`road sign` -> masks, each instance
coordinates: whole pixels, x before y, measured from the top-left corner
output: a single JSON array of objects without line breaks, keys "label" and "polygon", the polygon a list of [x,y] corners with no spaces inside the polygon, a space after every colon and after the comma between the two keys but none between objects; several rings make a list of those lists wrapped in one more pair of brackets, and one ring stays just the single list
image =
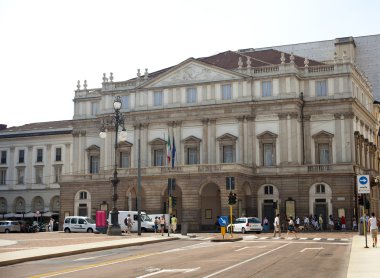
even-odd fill
[{"label": "road sign", "polygon": [[218,220],[218,224],[219,223],[221,227],[226,227],[228,224],[228,217],[226,216],[220,216]]},{"label": "road sign", "polygon": [[357,186],[358,190],[357,193],[360,194],[369,194],[370,192],[370,184],[369,175],[358,175],[357,178]]}]

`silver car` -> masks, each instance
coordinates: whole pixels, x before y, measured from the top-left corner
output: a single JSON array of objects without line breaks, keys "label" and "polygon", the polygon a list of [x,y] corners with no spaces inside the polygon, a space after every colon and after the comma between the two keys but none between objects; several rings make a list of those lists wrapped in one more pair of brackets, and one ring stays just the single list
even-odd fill
[{"label": "silver car", "polygon": [[20,232],[21,230],[21,228],[19,222],[15,221],[0,221],[0,232],[8,233],[11,232]]}]

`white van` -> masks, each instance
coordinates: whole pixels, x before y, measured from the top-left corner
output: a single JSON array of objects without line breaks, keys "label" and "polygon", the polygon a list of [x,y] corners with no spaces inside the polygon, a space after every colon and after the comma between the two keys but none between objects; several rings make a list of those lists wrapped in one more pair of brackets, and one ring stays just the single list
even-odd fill
[{"label": "white van", "polygon": [[91,233],[95,231],[96,231],[96,224],[94,220],[88,217],[80,216],[70,216],[65,218],[63,225],[63,231],[66,232],[86,232]]},{"label": "white van", "polygon": [[[119,211],[118,218],[118,222],[120,226],[122,231],[126,231],[126,226],[124,222],[124,221],[128,216],[129,213],[132,220],[132,227],[131,231],[136,232],[138,231],[138,212],[136,211]],[[144,232],[150,231],[154,231],[154,222],[145,212],[141,212],[141,231]],[[109,213],[108,222],[111,223],[111,216]]]}]

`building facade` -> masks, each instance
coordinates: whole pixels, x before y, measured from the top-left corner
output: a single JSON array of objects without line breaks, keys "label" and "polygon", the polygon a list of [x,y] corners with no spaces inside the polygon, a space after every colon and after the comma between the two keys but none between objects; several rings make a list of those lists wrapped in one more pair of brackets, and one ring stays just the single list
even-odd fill
[{"label": "building facade", "polygon": [[20,219],[25,218],[33,219],[35,217],[58,217],[60,210],[60,188],[59,184],[61,175],[71,173],[71,160],[72,132],[71,121],[61,121],[57,122],[52,122],[28,124],[20,127],[13,127],[6,129],[0,131],[0,218],[16,218]]},{"label": "building facade", "polygon": [[[277,211],[284,217],[322,214],[326,224],[328,215],[338,218],[344,214],[350,224],[357,213],[356,176],[361,173],[370,175],[373,187],[372,208],[378,212],[378,188],[375,182],[379,169],[378,133],[379,129],[379,107],[374,101],[373,91],[368,80],[353,61],[357,50],[354,39],[335,42],[333,59],[329,61],[317,61],[272,49],[228,51],[213,56],[186,60],[175,66],[149,74],[147,69],[143,75],[139,71],[136,78],[120,82],[114,81],[113,75],[103,77],[102,88],[88,90],[86,82],[82,89],[79,83],[74,97],[73,146],[73,174],[64,176],[61,183],[61,216],[81,212],[93,216],[98,209],[110,209],[112,192],[110,181],[115,157],[118,162],[119,185],[117,206],[119,210],[135,210],[137,201],[137,160],[141,157],[142,189],[142,209],[149,213],[162,213],[167,211],[168,179],[175,179],[176,204],[174,211],[180,222],[187,222],[190,230],[212,229],[218,215],[228,215],[229,177],[235,181],[232,190],[238,195],[238,202],[233,208],[234,216],[251,215],[273,219]],[[116,155],[113,149],[114,131],[110,128],[105,139],[99,138],[99,128],[113,112],[113,102],[115,95],[122,98],[122,111],[126,118],[128,138],[119,144]],[[177,146],[174,167],[166,163],[166,152],[168,138]],[[139,140],[142,146],[139,154],[137,146]]]},{"label": "building facade", "polygon": [[[282,218],[291,216],[322,215],[326,224],[329,214],[336,218],[345,215],[349,228],[354,217],[358,217],[357,175],[368,174],[371,181],[370,210],[379,214],[379,106],[374,97],[374,89],[356,60],[372,50],[371,44],[357,43],[355,38],[344,38],[318,43],[327,46],[316,48],[303,44],[260,49],[246,49],[224,52],[208,57],[188,59],[174,66],[152,73],[138,71],[137,76],[126,81],[115,81],[113,75],[104,75],[101,87],[89,89],[85,80],[82,87],[79,80],[74,99],[74,116],[72,121],[38,123],[0,131],[1,172],[0,189],[0,214],[41,211],[60,213],[60,221],[69,215],[86,215],[94,217],[97,210],[111,210],[113,190],[111,182],[115,159],[119,178],[117,209],[122,210],[137,210],[138,160],[141,160],[141,187],[142,209],[148,213],[163,213],[168,211],[168,179],[176,179],[172,193],[176,200],[173,213],[177,216],[179,223],[186,223],[192,231],[213,229],[218,215],[229,215],[228,196],[231,190],[237,194],[237,204],[233,206],[233,215],[267,217],[272,224],[275,213],[280,213]],[[118,142],[116,153],[114,148],[115,132],[109,121],[114,112],[113,103],[116,96],[120,96],[128,139]],[[168,141],[176,150],[173,164],[167,160]],[[106,127],[104,140],[99,137],[100,127]],[[24,207],[17,205],[20,198],[24,200]],[[19,161],[23,152],[24,162]],[[61,156],[57,161],[57,149]]]}]

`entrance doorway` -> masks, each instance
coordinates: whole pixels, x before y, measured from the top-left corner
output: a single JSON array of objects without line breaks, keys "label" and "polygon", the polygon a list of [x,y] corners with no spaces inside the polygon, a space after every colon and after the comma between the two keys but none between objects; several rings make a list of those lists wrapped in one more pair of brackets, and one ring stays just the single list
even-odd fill
[{"label": "entrance doorway", "polygon": [[215,231],[215,224],[217,220],[217,216],[221,216],[221,205],[220,190],[218,186],[214,183],[210,183],[205,185],[201,190],[200,195],[200,203],[201,201],[200,208],[201,230],[208,231]]},{"label": "entrance doorway", "polygon": [[262,221],[263,221],[265,216],[268,220],[269,221],[269,225],[270,229],[273,229],[273,225],[275,216],[275,210],[273,207],[273,200],[264,200],[263,209],[263,217]]},{"label": "entrance doorway", "polygon": [[323,223],[323,229],[326,229],[327,217],[327,207],[326,200],[324,199],[316,199],[315,208],[315,213],[318,218],[321,214],[322,215]]}]

